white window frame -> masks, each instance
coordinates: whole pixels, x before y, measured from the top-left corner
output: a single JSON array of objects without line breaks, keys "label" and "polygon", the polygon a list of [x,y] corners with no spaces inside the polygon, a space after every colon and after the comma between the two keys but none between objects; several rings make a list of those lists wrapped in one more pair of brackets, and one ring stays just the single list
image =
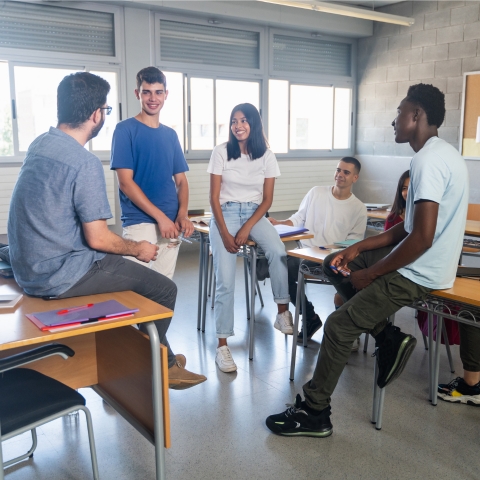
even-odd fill
[{"label": "white window frame", "polygon": [[[125,72],[124,65],[124,27],[124,21],[123,8],[115,6],[73,2],[66,6],[62,4],[62,8],[80,9],[110,13],[114,14],[114,26],[115,56],[110,56],[79,54],[64,52],[56,52],[45,50],[34,50],[14,48],[0,48],[0,61],[6,61],[8,65],[10,86],[10,104],[12,109],[12,100],[16,100],[14,76],[14,66],[24,66],[50,68],[69,68],[80,71],[113,71],[117,73],[118,102],[122,105],[122,116],[119,115],[119,121],[126,118],[126,87],[124,79]],[[18,125],[17,119],[12,116],[12,127],[14,154],[10,156],[0,156],[0,165],[23,163],[26,152],[19,150]],[[88,149],[104,163],[110,161],[110,151],[93,151],[89,141]],[[112,106],[118,109],[120,105]]]}]

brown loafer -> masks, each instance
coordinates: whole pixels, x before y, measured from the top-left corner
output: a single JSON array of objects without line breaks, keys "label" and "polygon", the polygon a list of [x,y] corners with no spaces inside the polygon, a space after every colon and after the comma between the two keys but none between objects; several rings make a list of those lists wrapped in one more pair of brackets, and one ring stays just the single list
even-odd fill
[{"label": "brown loafer", "polygon": [[207,380],[205,376],[191,372],[187,370],[179,364],[179,362],[174,365],[168,369],[169,381],[169,388],[180,390],[190,388],[203,382]]}]

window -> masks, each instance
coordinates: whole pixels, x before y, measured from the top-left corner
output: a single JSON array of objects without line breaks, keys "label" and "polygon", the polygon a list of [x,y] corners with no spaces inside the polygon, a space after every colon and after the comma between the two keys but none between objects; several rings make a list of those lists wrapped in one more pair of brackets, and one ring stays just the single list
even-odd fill
[{"label": "window", "polygon": [[16,100],[15,98],[18,128],[19,150],[25,152],[33,140],[39,135],[49,130],[50,126],[56,126],[57,122],[57,87],[61,80],[67,75],[75,71],[71,69],[47,68],[20,66],[14,66],[14,72]]},{"label": "window", "polygon": [[10,96],[10,88],[8,64],[5,62],[0,62],[0,92],[2,92],[0,99],[0,156],[11,156],[14,152],[13,137],[12,122]]},{"label": "window", "polygon": [[182,149],[185,149],[184,126],[185,119],[184,114],[184,77],[182,73],[174,72],[165,72],[167,81],[167,87],[168,95],[161,112],[161,122],[175,130],[179,139]]},{"label": "window", "polygon": [[[65,76],[78,71],[88,71],[101,77],[109,82],[111,89],[107,98],[107,104],[113,108],[111,114],[105,117],[105,123],[100,133],[85,146],[88,150],[100,153],[110,151],[113,132],[120,118],[119,105],[118,72],[114,71],[99,70],[82,67],[64,67],[29,65],[20,65],[0,60],[0,87],[2,94],[0,98],[0,157],[16,156],[22,157],[36,137],[48,131],[50,127],[57,125],[57,86]],[[13,89],[10,88],[9,78],[13,78]]]},{"label": "window", "polygon": [[288,153],[292,151],[334,151],[349,150],[351,146],[352,88],[337,88],[333,86],[322,86],[297,84],[284,80],[269,80],[269,120],[270,144],[275,153]]}]

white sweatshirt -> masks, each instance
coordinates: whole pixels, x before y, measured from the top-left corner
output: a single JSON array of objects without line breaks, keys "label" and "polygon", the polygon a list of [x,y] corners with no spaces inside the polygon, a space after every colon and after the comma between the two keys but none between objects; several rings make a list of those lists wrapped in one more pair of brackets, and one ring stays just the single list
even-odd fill
[{"label": "white sweatshirt", "polygon": [[339,200],[334,197],[332,192],[333,186],[318,186],[312,188],[303,199],[297,212],[288,219],[296,226],[307,228],[315,237],[301,242],[303,246],[321,246],[330,245],[336,242],[352,239],[364,239],[367,219],[367,210],[364,204],[352,193],[348,199]]}]

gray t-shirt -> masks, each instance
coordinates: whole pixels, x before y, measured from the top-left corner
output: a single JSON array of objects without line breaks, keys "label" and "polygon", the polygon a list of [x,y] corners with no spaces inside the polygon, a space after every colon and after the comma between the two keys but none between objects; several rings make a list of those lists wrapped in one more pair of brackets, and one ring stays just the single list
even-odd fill
[{"label": "gray t-shirt", "polygon": [[51,127],[48,133],[40,135],[30,146],[12,195],[8,223],[8,232],[11,262],[16,281],[28,294],[39,296],[56,296],[67,291],[84,276],[95,262],[102,259],[106,254],[91,249],[85,239],[81,224],[112,217],[106,194],[106,187],[103,168],[99,159],[81,146],[74,138],[58,129]]}]

